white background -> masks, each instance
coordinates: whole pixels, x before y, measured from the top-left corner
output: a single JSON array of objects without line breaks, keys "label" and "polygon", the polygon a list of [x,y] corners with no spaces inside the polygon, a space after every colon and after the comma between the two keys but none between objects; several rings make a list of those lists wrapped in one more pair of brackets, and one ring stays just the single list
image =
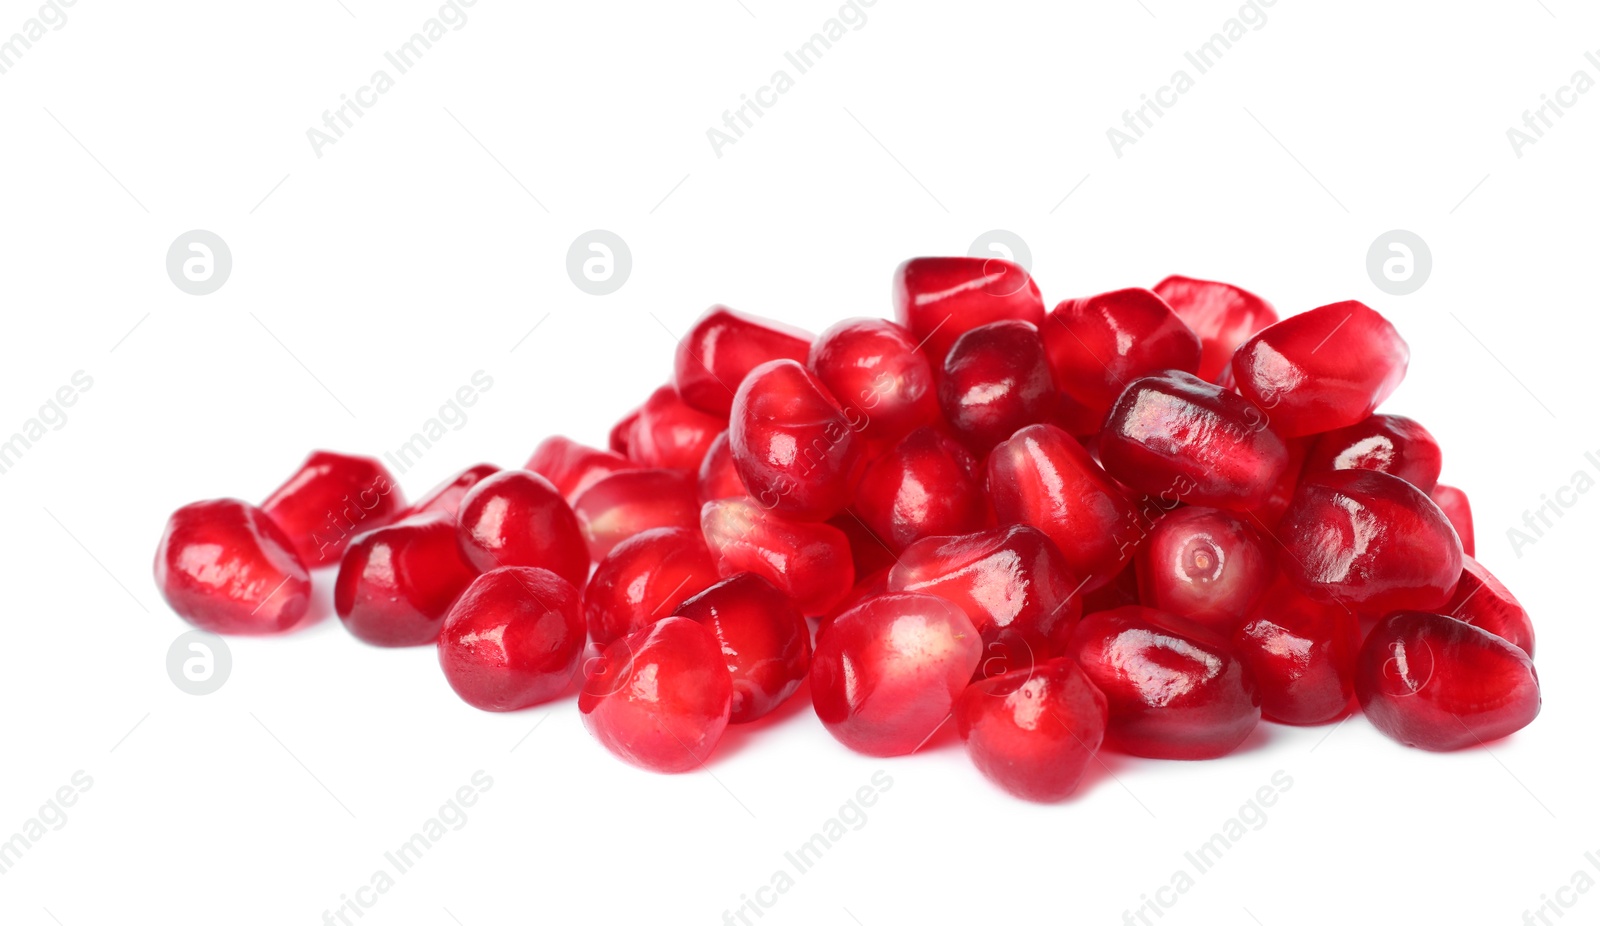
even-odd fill
[{"label": "white background", "polygon": [[[0,882],[0,919],[9,924],[318,923],[480,768],[495,780],[460,831],[452,831],[359,922],[478,926],[506,922],[720,923],[881,768],[893,787],[759,922],[880,926],[908,922],[1122,922],[1280,769],[1294,785],[1160,923],[1520,922],[1600,850],[1593,773],[1595,492],[1518,555],[1505,533],[1600,454],[1594,404],[1597,93],[1591,92],[1519,159],[1505,133],[1600,50],[1600,16],[1574,0],[1520,0],[1470,5],[1282,0],[1144,138],[1115,157],[1105,130],[1165,83],[1239,6],[1171,0],[959,4],[882,0],[739,142],[715,157],[704,133],[839,9],[831,0],[529,4],[483,0],[339,142],[316,157],[305,135],[439,7],[423,0],[301,0],[265,5],[80,1],[0,79],[4,351],[0,432],[10,434],[79,369],[95,380],[68,418],[0,479],[7,640],[0,650],[0,839],[14,831],[81,768],[95,784]],[[842,316],[887,313],[891,269],[907,255],[958,252],[991,227],[1021,234],[1048,302],[1184,273],[1237,281],[1290,312],[1353,297],[1382,310],[1411,342],[1411,375],[1387,407],[1423,420],[1446,448],[1445,481],[1470,491],[1481,554],[1534,615],[1546,706],[1532,727],[1489,748],[1439,756],[1399,747],[1356,718],[1333,731],[1265,725],[1238,755],[1199,764],[1109,757],[1075,800],[1051,807],[1012,801],[980,778],[949,735],[907,760],[862,758],[833,743],[803,703],[758,731],[731,734],[705,772],[664,778],[622,766],[585,734],[571,698],[507,717],[474,711],[452,696],[429,648],[390,652],[357,644],[333,618],[289,638],[233,641],[234,674],[216,695],[190,697],[168,681],[164,655],[185,624],[163,606],[149,567],[166,514],[187,501],[232,494],[258,501],[316,447],[377,454],[398,446],[478,369],[495,380],[469,417],[400,479],[412,498],[468,463],[518,465],[547,433],[603,444],[609,425],[669,375],[673,337],[714,301],[819,330]],[[1433,248],[1433,276],[1414,296],[1385,297],[1365,274],[1367,245],[1392,227],[1418,232]],[[612,229],[632,246],[633,276],[613,296],[583,295],[565,275],[567,245],[589,228]],[[180,293],[163,269],[168,244],[192,227],[220,233],[234,252],[232,279],[205,298]],[[1600,918],[1600,892],[1569,893],[1568,922]],[[35,15],[35,0],[2,2],[0,37]]]}]

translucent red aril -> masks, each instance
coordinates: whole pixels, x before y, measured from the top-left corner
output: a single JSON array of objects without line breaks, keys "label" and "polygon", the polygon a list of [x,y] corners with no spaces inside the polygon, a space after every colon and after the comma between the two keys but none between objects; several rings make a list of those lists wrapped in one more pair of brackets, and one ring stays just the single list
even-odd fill
[{"label": "translucent red aril", "polygon": [[726,418],[708,414],[684,403],[673,388],[669,385],[658,388],[638,410],[618,423],[612,434],[612,449],[627,456],[641,467],[697,470],[709,446],[726,426]]},{"label": "translucent red aril", "polygon": [[633,433],[642,415],[642,407],[632,410],[614,424],[608,434],[608,447],[611,451],[632,460],[631,446],[633,439]]},{"label": "translucent red aril", "polygon": [[875,756],[905,755],[914,751],[946,721],[956,700],[981,662],[982,644],[969,618],[954,604],[932,595],[888,594],[867,601],[835,619],[818,642],[810,673],[811,692],[816,713],[829,732],[849,749]]},{"label": "translucent red aril", "polygon": [[1099,437],[1100,458],[1108,473],[1131,488],[1150,494],[1169,493],[1191,504],[1242,509],[1266,502],[1287,465],[1290,457],[1284,441],[1270,429],[1267,415],[1243,398],[1188,373],[1171,371],[1131,382],[1112,407]]},{"label": "translucent red aril", "polygon": [[1465,492],[1460,489],[1442,484],[1436,484],[1429,496],[1446,516],[1456,531],[1466,555],[1475,556],[1475,545],[1472,514],[1469,499]]},{"label": "translucent red aril", "polygon": [[523,470],[506,470],[484,479],[464,497],[459,514],[459,541],[463,557],[480,573],[503,566],[524,566],[548,569],[578,587],[588,578],[589,556],[576,517],[553,485],[542,476]]},{"label": "translucent red aril", "polygon": [[636,464],[620,454],[610,451],[595,449],[558,435],[547,438],[538,445],[524,468],[545,477],[570,505],[582,492],[597,481],[617,472],[639,468]]},{"label": "translucent red aril", "polygon": [[993,450],[988,460],[988,485],[995,511],[1002,524],[1025,523],[1041,529],[1059,547],[1071,569],[1085,581],[1085,590],[1092,590],[1109,582],[1129,559],[1143,534],[1131,502],[1071,435],[1051,425],[1034,425],[1020,430]]},{"label": "translucent red aril", "polygon": [[1449,601],[1441,610],[1448,615],[1479,627],[1508,641],[1532,657],[1534,650],[1534,630],[1526,610],[1503,584],[1471,556],[1465,556],[1461,577]]},{"label": "translucent red aril", "polygon": [[261,508],[288,535],[303,563],[312,568],[336,563],[354,535],[393,521],[406,506],[405,497],[386,468],[375,459],[315,450],[298,470],[262,503]]},{"label": "translucent red aril", "polygon": [[892,449],[869,466],[857,487],[854,509],[875,535],[896,552],[924,537],[967,533],[985,526],[989,514],[979,462],[957,442],[929,426],[909,433]]},{"label": "translucent red aril", "polygon": [[701,523],[706,543],[717,559],[719,573],[725,577],[748,570],[762,576],[785,594],[808,616],[827,614],[850,590],[855,579],[849,541],[838,528],[825,524],[791,521],[759,506],[749,498],[717,500],[702,506]]},{"label": "translucent red aril", "polygon": [[699,523],[700,503],[696,476],[679,470],[643,469],[618,473],[601,480],[582,493],[574,503],[574,512],[591,559],[598,562],[620,542],[644,530],[661,527],[697,528]]},{"label": "translucent red aril", "polygon": [[811,652],[809,624],[788,598],[764,579],[752,573],[740,573],[722,580],[682,603],[674,614],[696,621],[712,632],[719,644],[732,679],[733,695],[730,723],[749,723],[769,713],[794,694],[808,673]]},{"label": "translucent red aril", "polygon": [[1433,437],[1422,425],[1411,419],[1394,415],[1373,415],[1354,425],[1330,431],[1319,436],[1309,453],[1304,466],[1307,474],[1332,470],[1363,469],[1385,472],[1403,479],[1425,493],[1431,493],[1436,485],[1442,464],[1441,450]]},{"label": "translucent red aril", "polygon": [[1358,622],[1354,615],[1335,605],[1315,602],[1281,579],[1269,587],[1247,619],[1233,635],[1234,649],[1255,677],[1261,696],[1262,713],[1266,719],[1286,724],[1313,725],[1335,721],[1348,714],[1353,698],[1355,656],[1360,643]]},{"label": "translucent red aril", "polygon": [[467,468],[436,486],[406,510],[396,520],[422,515],[443,514],[453,518],[458,514],[461,501],[478,482],[500,471],[500,467],[485,463]]},{"label": "translucent red aril", "polygon": [[954,709],[957,730],[974,764],[986,777],[1016,797],[1041,802],[1059,801],[1074,792],[1104,739],[1108,718],[1107,700],[1072,659],[1057,658],[1033,667],[974,683],[962,693]]},{"label": "translucent red aril", "polygon": [[236,498],[195,502],[173,512],[167,523],[155,556],[154,577],[162,596],[177,614],[196,626],[218,634],[267,634],[291,629],[306,613],[311,589],[309,574],[287,533],[260,509]]},{"label": "translucent red aril", "polygon": [[897,268],[892,289],[896,321],[906,328],[935,366],[940,364],[957,338],[971,329],[997,320],[1016,319],[1040,325],[1044,318],[1044,304],[1036,283],[1022,267],[1008,261],[973,257],[924,257],[907,260]]},{"label": "translucent red aril", "polygon": [[1105,694],[1109,707],[1109,738],[1114,745],[1130,754],[1158,758],[1189,759],[1214,758],[1231,752],[1247,738],[1260,719],[1260,695],[1253,677],[1223,638],[1181,618],[1144,607],[1131,606],[1085,615],[1073,634],[1070,653],[1098,689]]},{"label": "translucent red aril", "polygon": [[1193,374],[1200,364],[1201,346],[1197,337],[1159,296],[1149,290],[1133,288],[1061,302],[1040,327],[1058,386],[1093,415],[1102,417],[1129,382],[1141,376],[1171,369]]},{"label": "translucent red aril", "polygon": [[728,435],[725,430],[716,439],[708,450],[699,470],[697,482],[700,502],[705,502],[724,498],[746,496],[747,490],[733,465]]},{"label": "translucent red aril", "polygon": [[1255,333],[1279,320],[1278,315],[1269,303],[1246,290],[1224,283],[1173,275],[1156,284],[1154,290],[1200,339],[1202,347],[1201,359],[1197,375],[1210,382],[1219,382],[1219,376],[1230,367],[1232,356],[1237,347]]},{"label": "translucent red aril", "polygon": [[1229,635],[1238,627],[1275,576],[1274,553],[1254,529],[1229,512],[1205,507],[1182,507],[1165,514],[1155,523],[1147,540],[1142,544],[1136,557],[1141,601],[1151,607],[1187,618],[1220,634]]},{"label": "translucent red aril", "polygon": [[1275,533],[1282,542],[1278,566],[1314,599],[1339,601],[1362,615],[1376,616],[1393,610],[1437,608],[1447,602],[1461,574],[1463,553],[1455,532],[1437,506],[1410,483],[1386,473],[1364,470],[1339,470],[1306,477]]},{"label": "translucent red aril", "polygon": [[698,529],[658,528],[641,532],[619,543],[600,561],[583,595],[584,614],[589,633],[596,645],[602,646],[671,615],[682,602],[712,585],[719,578],[715,562]]},{"label": "translucent red aril", "polygon": [[814,635],[815,639],[820,639],[822,635],[837,617],[870,599],[888,593],[889,566],[868,574],[858,580],[845,597],[826,614],[819,618]]},{"label": "translucent red aril", "polygon": [[1381,620],[1371,631],[1357,656],[1356,693],[1365,714],[1380,731],[1402,743],[1436,752],[1484,744],[1524,728],[1537,716],[1541,707],[1540,685],[1531,659],[1520,648],[1483,629],[1441,614],[1402,610]]},{"label": "translucent red aril", "polygon": [[1378,313],[1356,300],[1323,306],[1285,319],[1261,331],[1239,347],[1232,360],[1237,388],[1241,394],[1268,413],[1276,430],[1287,438],[1337,429],[1360,422],[1394,391],[1405,375],[1410,350],[1393,326]]},{"label": "translucent red aril", "polygon": [[784,359],[806,362],[811,346],[811,334],[773,321],[743,314],[722,306],[714,306],[704,314],[678,343],[674,363],[674,384],[683,401],[691,407],[724,420],[729,416],[739,384],[752,369],[768,361]]},{"label": "translucent red aril", "polygon": [[1009,320],[978,326],[958,338],[945,358],[939,389],[940,407],[952,430],[976,453],[985,454],[995,445],[1024,426],[1045,421],[1057,408],[1057,393],[1043,343],[1036,328],[1028,322]]},{"label": "translucent red aril", "polygon": [[410,646],[434,643],[450,606],[478,574],[460,553],[455,520],[445,514],[417,515],[359,536],[345,553],[334,587],[335,610],[347,629],[359,639],[377,646]]},{"label": "translucent red aril", "polygon": [[1305,460],[1314,441],[1315,437],[1303,437],[1286,440],[1287,464],[1270,491],[1260,503],[1250,508],[1244,513],[1248,521],[1269,534],[1275,530],[1298,489]]},{"label": "translucent red aril", "polygon": [[714,635],[702,625],[685,618],[669,617],[610,644],[585,668],[585,682],[577,703],[586,727],[609,751],[631,764],[656,772],[671,773],[688,771],[701,765],[711,754],[729,722],[733,684]]},{"label": "translucent red aril", "polygon": [[841,322],[824,332],[812,345],[808,366],[846,410],[858,410],[867,422],[861,434],[871,440],[892,440],[920,426],[937,421],[939,413],[933,370],[926,355],[917,349],[917,342],[902,326],[882,319],[857,318]]},{"label": "translucent red aril", "polygon": [[836,400],[807,368],[792,360],[778,360],[756,367],[740,386],[729,428],[729,440],[735,468],[753,498],[785,517],[814,521],[826,520],[848,504],[863,445],[858,429],[863,421],[849,418]]},{"label": "translucent red aril", "polygon": [[459,696],[470,705],[486,711],[515,711],[555,698],[567,690],[577,668],[585,643],[584,625],[579,612],[578,594],[571,584],[548,570],[525,567],[503,567],[478,576],[449,610],[438,639],[438,657],[446,679]]}]

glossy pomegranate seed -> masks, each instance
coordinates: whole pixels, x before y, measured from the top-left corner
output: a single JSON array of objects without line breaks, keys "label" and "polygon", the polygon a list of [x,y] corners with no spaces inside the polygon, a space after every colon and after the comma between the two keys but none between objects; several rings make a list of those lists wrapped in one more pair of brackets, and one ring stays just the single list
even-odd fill
[{"label": "glossy pomegranate seed", "polygon": [[158,546],[154,566],[155,581],[165,600],[179,616],[202,629],[221,634],[265,634],[289,630],[305,615],[311,590],[309,573],[284,530],[258,508],[238,499],[220,499],[192,503],[175,511],[169,519]]},{"label": "glossy pomegranate seed", "polygon": [[312,568],[336,563],[352,538],[357,534],[393,521],[406,506],[405,497],[386,468],[375,459],[315,450],[294,474],[262,503],[261,508],[290,538],[303,563]]},{"label": "glossy pomegranate seed", "polygon": [[577,703],[586,728],[614,755],[640,768],[663,773],[685,772],[699,766],[710,756],[730,720],[732,681],[714,635],[702,625],[685,618],[669,617],[610,644],[585,670],[586,678]]},{"label": "glossy pomegranate seed", "polygon": [[1311,473],[1348,469],[1363,469],[1385,472],[1403,479],[1425,493],[1431,493],[1435,486],[1442,466],[1442,454],[1434,438],[1423,426],[1411,419],[1393,415],[1373,415],[1356,424],[1319,435],[1305,462],[1305,473]]},{"label": "glossy pomegranate seed", "polygon": [[464,559],[481,573],[503,566],[525,566],[548,569],[577,587],[587,579],[589,567],[588,551],[576,517],[553,485],[542,476],[523,470],[506,470],[482,480],[463,499],[459,514],[459,542]]},{"label": "glossy pomegranate seed", "polygon": [[617,544],[598,564],[583,595],[584,614],[589,633],[596,645],[603,647],[672,614],[681,603],[712,585],[719,578],[715,562],[698,529],[658,528],[639,533]]},{"label": "glossy pomegranate seed", "polygon": [[868,526],[858,513],[852,509],[847,510],[824,523],[839,530],[847,539],[856,577],[886,570],[895,562],[896,554],[889,541]]},{"label": "glossy pomegranate seed", "polygon": [[757,573],[783,592],[808,616],[827,614],[850,590],[855,579],[849,541],[838,528],[825,524],[791,521],[765,509],[748,498],[713,501],[702,507],[701,524],[706,543],[716,556],[720,575],[727,577],[745,571]]},{"label": "glossy pomegranate seed", "polygon": [[980,663],[983,648],[973,624],[957,606],[939,597],[915,594],[887,594],[867,601],[835,619],[818,643],[809,675],[815,712],[831,734],[850,749],[875,756],[903,755],[914,751],[946,721],[956,700]]},{"label": "glossy pomegranate seed", "polygon": [[1099,438],[1100,457],[1108,473],[1133,489],[1152,494],[1170,493],[1191,504],[1243,509],[1264,503],[1288,465],[1288,450],[1283,440],[1269,428],[1267,416],[1245,399],[1185,372],[1172,371],[1132,381],[1113,405]]},{"label": "glossy pomegranate seed", "polygon": [[1532,657],[1534,653],[1534,630],[1526,610],[1503,584],[1470,555],[1463,558],[1463,571],[1450,600],[1441,610],[1450,616],[1479,627],[1508,641]]},{"label": "glossy pomegranate seed", "polygon": [[1142,535],[1133,505],[1076,440],[1060,429],[1049,425],[1035,425],[1019,430],[1012,438],[997,445],[988,458],[988,484],[996,514],[1002,524],[1024,523],[1039,528],[1058,546],[1075,574],[1084,577],[1086,592],[1108,583],[1130,558]]},{"label": "glossy pomegranate seed", "polygon": [[1320,307],[1285,319],[1260,332],[1238,347],[1232,362],[1238,391],[1269,414],[1275,430],[1287,438],[1331,430],[1359,423],[1393,392],[1405,375],[1410,350],[1393,326],[1381,315],[1355,300]]},{"label": "glossy pomegranate seed", "polygon": [[867,422],[861,434],[870,440],[889,441],[938,419],[939,411],[933,372],[926,355],[917,349],[917,342],[903,327],[887,320],[859,318],[843,321],[824,332],[813,344],[807,365],[847,412],[857,409]]},{"label": "glossy pomegranate seed", "polygon": [[1305,460],[1315,441],[1315,437],[1303,437],[1286,440],[1287,464],[1262,501],[1244,512],[1245,519],[1265,533],[1274,533],[1299,487]]},{"label": "glossy pomegranate seed", "polygon": [[1245,740],[1261,718],[1260,695],[1253,677],[1222,637],[1184,619],[1148,608],[1131,606],[1084,616],[1072,637],[1070,653],[1109,702],[1109,740],[1127,753],[1156,758],[1191,759],[1213,758],[1229,753]]},{"label": "glossy pomegranate seed", "polygon": [[678,343],[674,364],[674,384],[683,401],[691,407],[724,420],[730,416],[736,390],[752,369],[771,360],[790,359],[805,364],[811,348],[812,335],[774,321],[740,313],[723,306],[714,306],[704,314]]},{"label": "glossy pomegranate seed", "polygon": [[351,545],[341,563],[334,590],[335,610],[347,629],[359,639],[377,646],[410,646],[434,643],[451,605],[478,574],[460,553],[455,520],[445,514],[416,515],[360,536]]},{"label": "glossy pomegranate seed", "polygon": [[1475,546],[1472,514],[1469,499],[1465,492],[1457,488],[1442,484],[1436,484],[1429,497],[1439,506],[1457,532],[1465,554],[1469,556],[1475,556]]},{"label": "glossy pomegranate seed", "polygon": [[730,723],[748,723],[768,714],[794,694],[808,673],[811,649],[809,624],[786,596],[764,579],[752,573],[739,573],[721,581],[680,604],[675,615],[686,617],[709,629],[719,644],[733,682],[733,696]]},{"label": "glossy pomegranate seed", "polygon": [[863,446],[858,430],[860,419],[853,421],[808,369],[793,360],[779,360],[756,367],[738,388],[738,397],[728,431],[734,467],[756,501],[784,516],[809,521],[825,520],[840,511],[848,502]]},{"label": "glossy pomegranate seed", "polygon": [[524,468],[547,479],[570,505],[582,492],[597,481],[615,473],[638,468],[637,464],[618,453],[592,448],[558,435],[547,438],[538,445]]},{"label": "glossy pomegranate seed", "polygon": [[1415,611],[1402,611],[1387,616],[1373,628],[1359,652],[1356,674],[1356,693],[1366,715],[1379,730],[1399,742],[1428,750],[1445,751],[1486,743],[1524,728],[1538,715],[1541,704],[1540,688],[1532,660],[1519,648],[1488,631],[1444,615]]},{"label": "glossy pomegranate seed", "polygon": [[485,463],[469,467],[436,486],[402,513],[396,520],[425,515],[442,514],[453,518],[457,516],[462,499],[480,481],[500,471],[500,467]]},{"label": "glossy pomegranate seed", "polygon": [[684,403],[673,388],[669,385],[658,388],[641,407],[617,425],[612,434],[612,449],[645,468],[667,468],[697,471],[708,449],[719,433],[727,427],[726,418],[707,414]]},{"label": "glossy pomegranate seed", "polygon": [[608,446],[611,451],[629,459],[634,459],[631,449],[634,431],[642,415],[642,407],[633,410],[615,423],[608,434]]},{"label": "glossy pomegranate seed", "polygon": [[1255,677],[1260,691],[1263,717],[1285,724],[1312,725],[1331,722],[1347,715],[1353,699],[1355,657],[1360,643],[1357,618],[1336,605],[1318,603],[1300,593],[1291,583],[1281,579],[1271,585],[1247,619],[1233,635],[1234,649]]},{"label": "glossy pomegranate seed", "polygon": [[699,523],[700,503],[696,477],[692,474],[669,469],[643,469],[618,473],[601,480],[582,493],[574,504],[574,512],[591,559],[598,562],[620,542],[643,531],[660,527],[696,528]]},{"label": "glossy pomegranate seed", "polygon": [[821,636],[837,617],[870,599],[878,597],[889,592],[889,576],[891,568],[887,566],[876,571],[866,574],[864,578],[859,579],[846,596],[828,612],[818,619],[814,638],[820,640]]},{"label": "glossy pomegranate seed", "polygon": [[956,441],[927,426],[907,434],[891,451],[870,464],[857,488],[854,510],[878,538],[897,551],[925,537],[966,533],[983,528],[990,517],[978,461]]},{"label": "glossy pomegranate seed", "polygon": [[1276,532],[1282,543],[1278,566],[1307,593],[1320,600],[1337,600],[1361,614],[1374,616],[1400,609],[1437,608],[1449,600],[1460,576],[1463,554],[1454,530],[1436,505],[1411,484],[1389,474],[1365,470],[1342,470],[1306,477]]},{"label": "glossy pomegranate seed", "polygon": [[973,257],[922,257],[904,261],[895,272],[893,291],[896,321],[906,328],[936,367],[941,364],[957,338],[974,328],[997,320],[1016,319],[1040,325],[1044,318],[1044,305],[1037,285],[1022,267],[1004,260]]},{"label": "glossy pomegranate seed", "polygon": [[1057,409],[1057,391],[1039,331],[1029,322],[1010,320],[980,325],[958,338],[945,358],[939,389],[940,407],[952,430],[976,453],[984,454],[1022,427],[1046,421]]},{"label": "glossy pomegranate seed", "polygon": [[708,450],[698,473],[699,500],[703,502],[732,497],[743,497],[748,493],[733,464],[728,434],[725,430],[716,439]]},{"label": "glossy pomegranate seed", "polygon": [[1057,658],[1033,667],[974,683],[961,694],[954,711],[957,729],[973,762],[986,777],[1010,793],[1027,800],[1052,803],[1073,793],[1103,741],[1108,721],[1108,701],[1072,659]]},{"label": "glossy pomegranate seed", "polygon": [[1062,301],[1040,327],[1057,385],[1092,414],[1102,417],[1132,379],[1169,369],[1194,374],[1200,364],[1201,346],[1198,338],[1157,294],[1145,289],[1126,289],[1094,296]]},{"label": "glossy pomegranate seed", "polygon": [[459,696],[470,705],[486,711],[515,711],[555,698],[568,688],[584,649],[585,634],[576,591],[571,584],[548,570],[525,567],[503,567],[478,576],[449,610],[438,639],[438,657],[447,680]]},{"label": "glossy pomegranate seed", "polygon": [[1202,507],[1182,507],[1163,516],[1155,523],[1147,540],[1138,548],[1137,565],[1141,601],[1154,608],[1192,620],[1219,634],[1230,635],[1241,624],[1275,575],[1274,552],[1252,527],[1227,511]]},{"label": "glossy pomegranate seed", "polygon": [[1197,376],[1209,382],[1219,382],[1219,377],[1230,368],[1232,357],[1237,347],[1254,334],[1279,320],[1278,315],[1269,303],[1246,290],[1224,283],[1173,275],[1156,284],[1154,290],[1200,339],[1203,348]]}]

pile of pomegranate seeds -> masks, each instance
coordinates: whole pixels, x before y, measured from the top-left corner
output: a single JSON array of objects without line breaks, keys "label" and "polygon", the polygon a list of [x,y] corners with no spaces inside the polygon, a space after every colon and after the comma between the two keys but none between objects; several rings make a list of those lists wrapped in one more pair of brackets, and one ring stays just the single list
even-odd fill
[{"label": "pile of pomegranate seeds", "polygon": [[847,319],[817,336],[717,306],[677,345],[672,378],[611,429],[608,450],[548,437],[521,470],[474,465],[410,505],[378,461],[318,450],[259,506],[235,499],[196,502],[173,513],[156,555],[155,580],[178,615],[217,634],[280,633],[304,623],[314,568],[336,564],[335,612],[354,637],[378,646],[435,645],[446,681],[467,704],[488,711],[515,711],[571,692],[591,734],[622,760],[660,773],[692,770],[712,755],[727,725],[760,721],[806,686],[818,719],[847,748],[878,757],[913,753],[951,719],[981,774],[1026,800],[1055,801],[1072,793],[1102,745],[1138,756],[1195,760],[1229,754],[1265,720],[1300,725],[1335,723],[1357,708],[1395,741],[1434,751],[1474,746],[1522,729],[1541,709],[1530,618],[1510,592],[1474,558],[1468,496],[1439,482],[1443,454],[1428,430],[1408,417],[1373,413],[1405,376],[1409,349],[1389,321],[1359,302],[1334,303],[1280,321],[1269,303],[1233,285],[1175,276],[1155,286],[1064,300],[1048,314],[1036,283],[1016,264],[976,258],[913,258],[895,272],[895,320]]}]

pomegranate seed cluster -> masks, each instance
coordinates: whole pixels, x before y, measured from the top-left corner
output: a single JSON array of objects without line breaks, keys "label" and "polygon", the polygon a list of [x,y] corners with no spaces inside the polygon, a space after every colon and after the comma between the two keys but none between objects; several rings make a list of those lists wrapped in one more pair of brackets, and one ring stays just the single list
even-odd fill
[{"label": "pomegranate seed cluster", "polygon": [[1261,722],[1326,725],[1358,709],[1386,736],[1420,749],[1449,750],[1484,743],[1526,727],[1541,708],[1529,616],[1509,591],[1474,558],[1468,496],[1440,482],[1441,450],[1426,428],[1407,417],[1374,413],[1405,376],[1409,349],[1390,322],[1358,301],[1334,303],[1280,320],[1267,301],[1229,284],[1172,276],[1155,286],[1064,300],[1048,313],[1035,281],[1013,263],[975,258],[913,258],[895,271],[893,319],[849,318],[816,335],[716,306],[677,345],[672,378],[613,426],[606,450],[550,436],[520,470],[474,465],[411,504],[378,461],[319,450],[259,505],[233,499],[196,502],[173,513],[156,553],[155,578],[171,608],[196,626],[223,634],[283,633],[305,623],[314,567],[335,566],[334,610],[352,636],[379,647],[434,645],[445,680],[466,703],[486,711],[517,711],[580,689],[576,705],[593,737],[622,760],[660,773],[693,770],[713,754],[728,724],[756,723],[806,688],[818,720],[845,748],[880,757],[913,753],[951,719],[980,773],[1020,798],[1051,802],[1071,794],[1101,747],[1152,758],[1209,759],[1237,749]]}]

